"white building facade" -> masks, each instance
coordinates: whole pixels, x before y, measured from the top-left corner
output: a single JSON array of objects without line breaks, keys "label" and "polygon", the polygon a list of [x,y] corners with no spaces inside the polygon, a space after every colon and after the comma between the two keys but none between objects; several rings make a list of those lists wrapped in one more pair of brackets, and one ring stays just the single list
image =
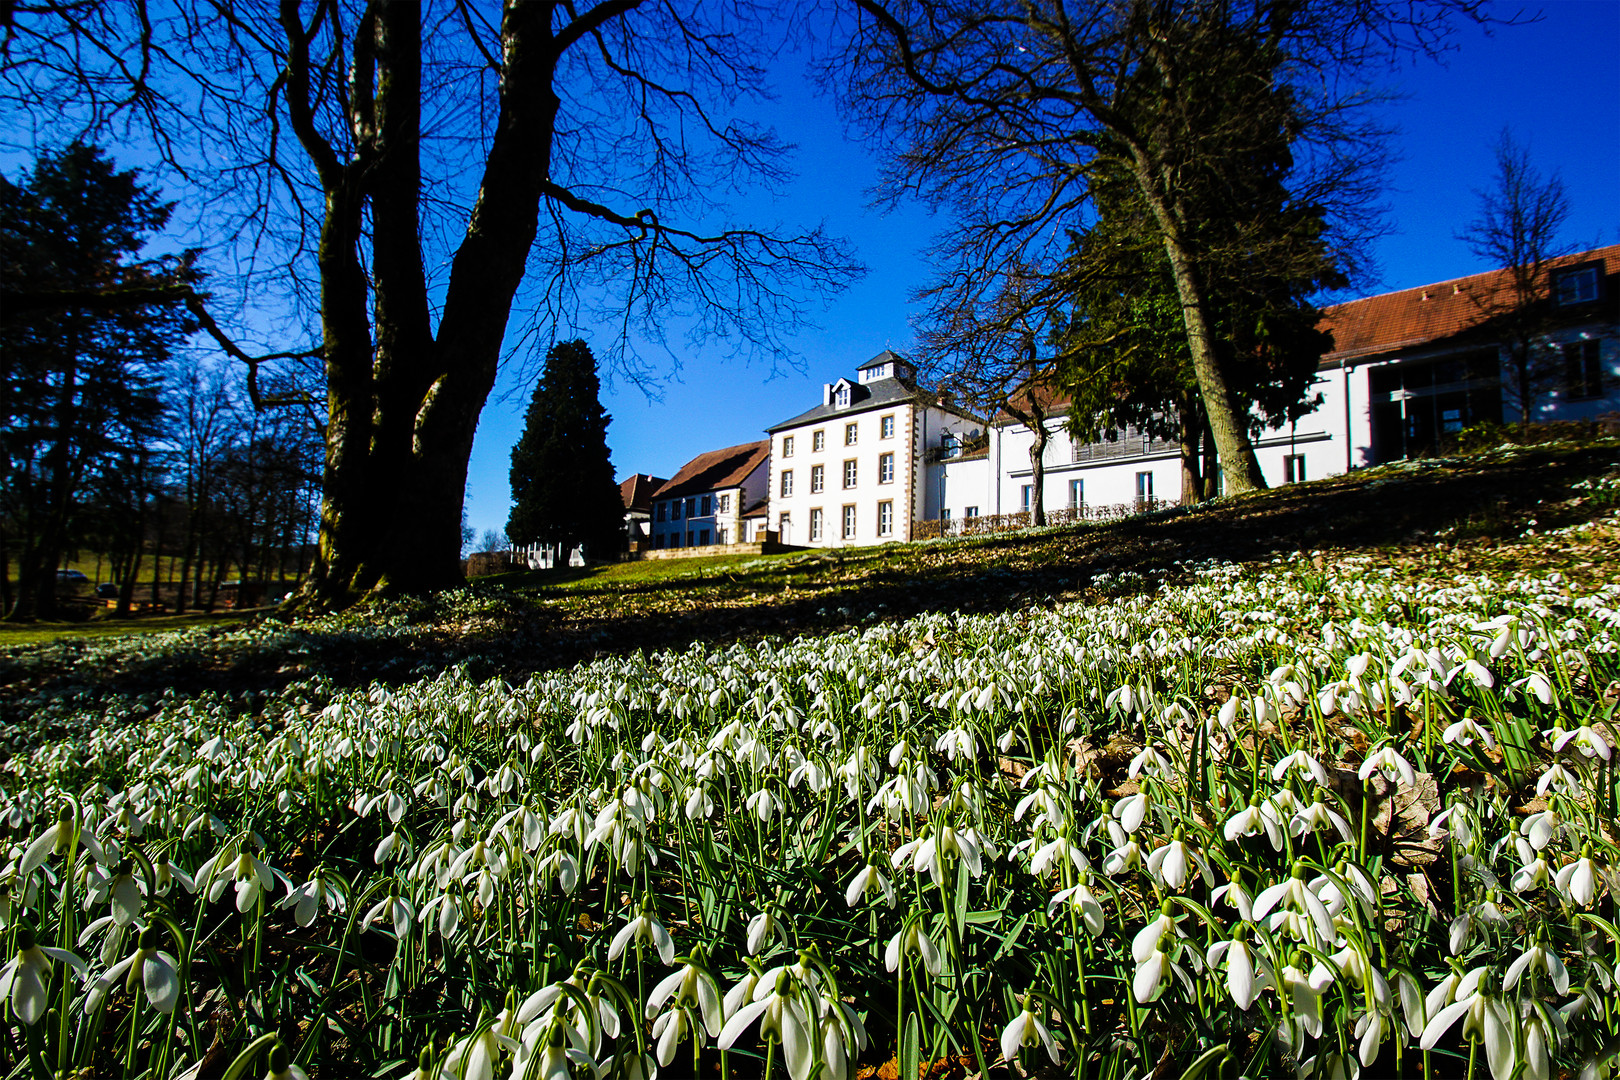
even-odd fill
[{"label": "white building facade", "polygon": [[808,547],[839,547],[912,540],[913,522],[938,517],[942,505],[940,485],[928,483],[927,463],[983,435],[984,421],[917,390],[913,366],[887,350],[861,366],[854,381],[843,379],[824,386],[821,405],[770,428],[769,524],[784,544]]}]

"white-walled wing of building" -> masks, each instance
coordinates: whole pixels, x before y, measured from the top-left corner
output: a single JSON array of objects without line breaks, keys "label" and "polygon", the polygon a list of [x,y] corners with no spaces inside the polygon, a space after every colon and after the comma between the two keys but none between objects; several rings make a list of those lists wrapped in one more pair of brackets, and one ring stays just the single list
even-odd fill
[{"label": "white-walled wing of building", "polygon": [[[1256,455],[1268,485],[1275,486],[1345,473],[1351,469],[1433,453],[1442,438],[1481,422],[1512,423],[1520,419],[1498,317],[1509,282],[1505,271],[1495,271],[1337,304],[1324,310],[1323,326],[1334,334],[1334,348],[1321,359],[1311,393],[1321,400],[1295,423],[1263,430],[1255,441]],[[1534,421],[1589,420],[1620,411],[1620,245],[1555,259],[1546,272],[1543,328],[1535,343],[1535,374],[1531,416]],[[1047,400],[1049,440],[1043,454],[1045,507],[1049,512],[1174,502],[1181,497],[1180,445],[1129,429],[1108,440],[1087,443],[1070,437],[1065,401]],[[943,463],[941,510],[949,517],[1021,514],[1033,500],[1032,431],[1004,413],[992,424],[983,462],[970,457]]]}]

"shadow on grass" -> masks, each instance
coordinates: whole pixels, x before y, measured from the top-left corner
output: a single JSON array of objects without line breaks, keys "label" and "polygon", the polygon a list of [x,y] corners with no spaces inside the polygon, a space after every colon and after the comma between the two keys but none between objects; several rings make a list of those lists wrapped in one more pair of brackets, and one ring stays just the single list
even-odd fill
[{"label": "shadow on grass", "polygon": [[[817,633],[925,612],[992,612],[1153,586],[1191,571],[1185,564],[1208,560],[1259,562],[1309,549],[1348,551],[1432,543],[1433,534],[1447,530],[1490,552],[1491,565],[1508,572],[1537,549],[1510,543],[1533,517],[1540,531],[1599,516],[1605,507],[1571,503],[1571,483],[1613,469],[1620,456],[1613,447],[1526,451],[1512,458],[1422,463],[1284,488],[1198,507],[1039,534],[1016,534],[870,549],[840,555],[780,556],[713,566],[682,566],[654,579],[579,569],[516,572],[480,581],[470,593],[481,601],[467,618],[452,617],[453,599],[426,600],[414,624],[397,633],[368,632],[358,618],[352,630],[320,631],[271,623],[246,641],[217,633],[174,649],[86,664],[82,644],[70,642],[0,660],[0,718],[19,723],[28,702],[70,691],[82,696],[218,690],[253,695],[319,674],[342,686],[407,681],[465,663],[474,678],[514,678],[605,655],[749,640],[770,634]],[[1408,551],[1438,572],[1459,553],[1425,545]],[[1120,581],[1123,570],[1145,575]]]}]

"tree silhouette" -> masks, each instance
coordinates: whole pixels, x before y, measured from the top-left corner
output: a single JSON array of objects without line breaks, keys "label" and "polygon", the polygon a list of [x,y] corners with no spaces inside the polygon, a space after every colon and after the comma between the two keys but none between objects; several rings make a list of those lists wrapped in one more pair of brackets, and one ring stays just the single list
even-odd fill
[{"label": "tree silhouette", "polygon": [[583,542],[588,556],[599,559],[623,546],[623,510],[605,437],[610,418],[601,407],[595,357],[583,340],[555,344],[546,357],[544,372],[528,407],[524,433],[512,450],[510,478],[514,505],[505,532],[514,545],[544,543],[559,544],[566,551]]}]

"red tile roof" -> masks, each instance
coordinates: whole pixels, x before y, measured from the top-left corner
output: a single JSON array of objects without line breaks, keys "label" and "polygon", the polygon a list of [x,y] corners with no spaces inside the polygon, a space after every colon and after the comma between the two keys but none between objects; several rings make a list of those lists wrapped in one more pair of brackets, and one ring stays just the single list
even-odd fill
[{"label": "red tile roof", "polygon": [[[1501,311],[1512,283],[1508,270],[1498,270],[1374,296],[1332,306],[1324,310],[1322,325],[1334,334],[1334,349],[1322,357],[1322,366],[1335,366],[1342,360],[1355,360],[1458,338],[1486,323],[1493,310]],[[1553,269],[1591,262],[1602,262],[1602,276],[1609,279],[1620,273],[1620,244],[1567,256],[1550,262]],[[1610,307],[1615,295],[1611,287],[1604,297],[1604,307]],[[1482,340],[1489,340],[1489,331],[1481,331]]]},{"label": "red tile roof", "polygon": [[653,498],[667,498],[740,486],[749,475],[770,456],[770,440],[762,441],[706,452],[688,462],[666,483],[651,494]]},{"label": "red tile roof", "polygon": [[664,478],[659,478],[646,474],[637,473],[624,480],[619,486],[621,501],[626,510],[637,510],[650,511],[652,494],[659,487],[668,481]]}]

